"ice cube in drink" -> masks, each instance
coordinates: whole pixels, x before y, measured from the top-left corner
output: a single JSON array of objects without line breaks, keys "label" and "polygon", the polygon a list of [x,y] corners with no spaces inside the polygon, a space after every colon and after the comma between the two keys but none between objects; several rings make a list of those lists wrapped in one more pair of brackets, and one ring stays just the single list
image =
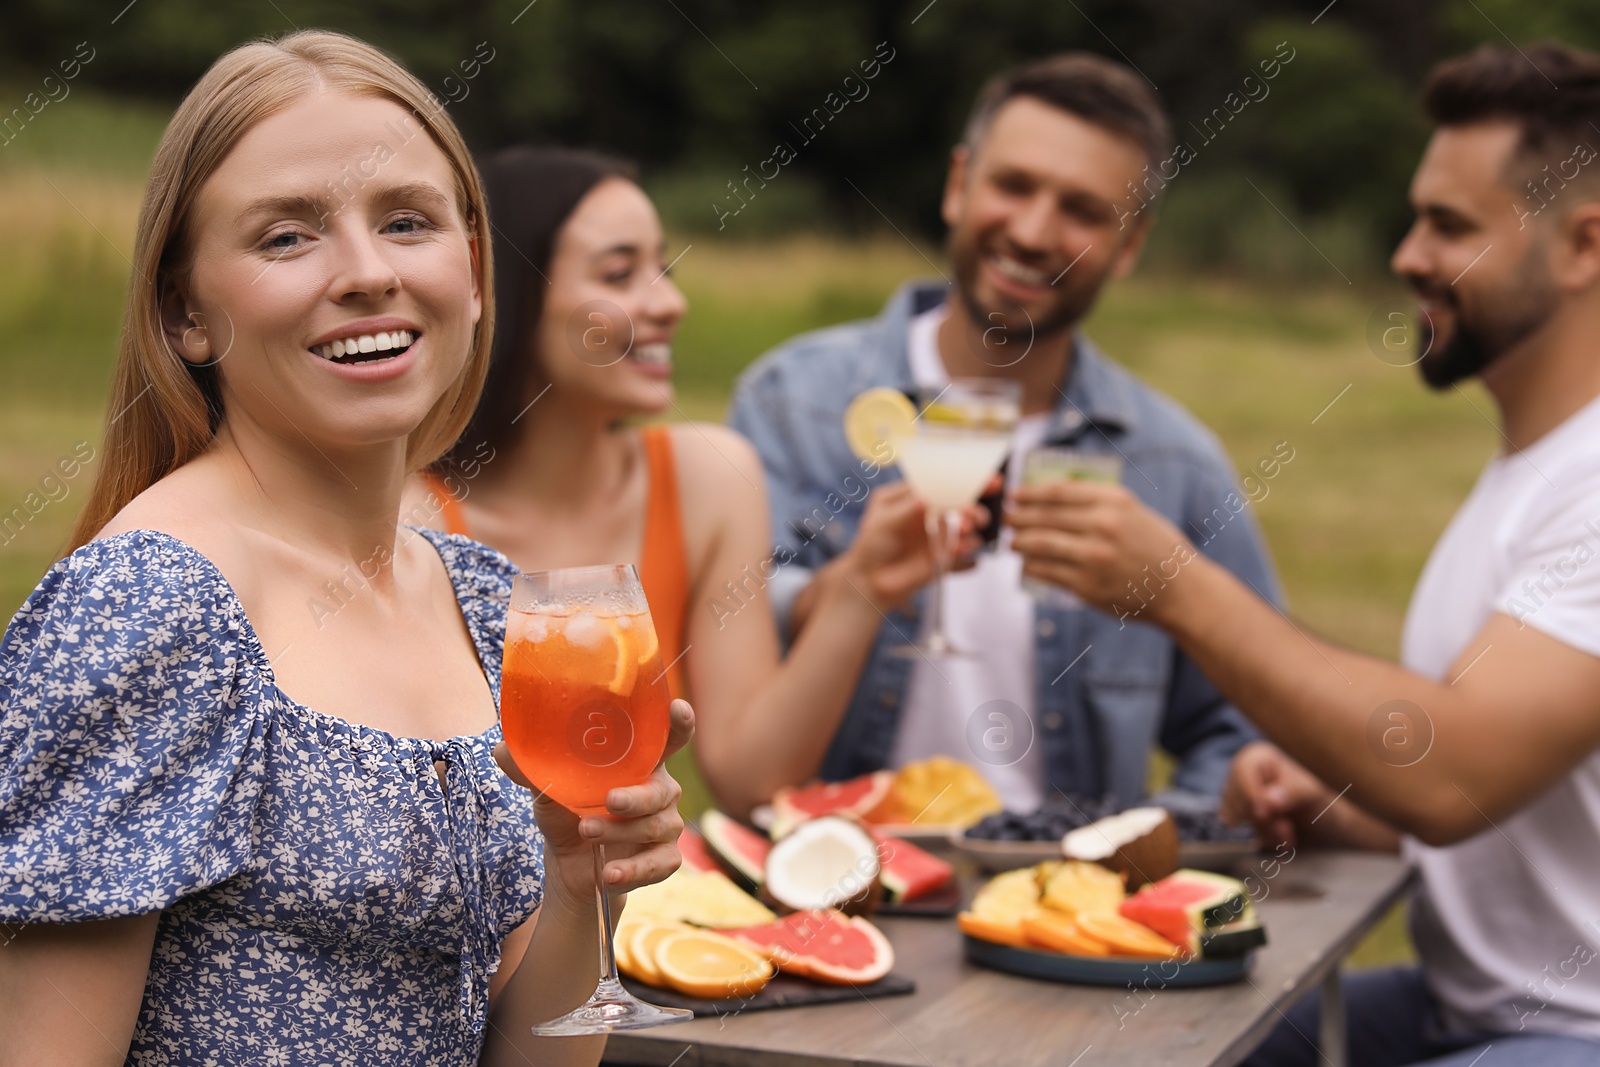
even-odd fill
[{"label": "ice cube in drink", "polygon": [[663,754],[669,729],[669,695],[658,644],[648,611],[629,614],[565,613],[514,610],[509,614],[503,663],[501,721],[506,743],[519,769],[536,787],[578,814],[603,814],[608,790],[642,783],[651,773]]}]

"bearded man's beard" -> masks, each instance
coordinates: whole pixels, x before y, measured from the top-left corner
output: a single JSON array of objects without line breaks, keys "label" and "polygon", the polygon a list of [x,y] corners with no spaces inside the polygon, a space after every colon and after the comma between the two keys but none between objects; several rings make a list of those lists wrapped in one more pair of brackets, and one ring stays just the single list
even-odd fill
[{"label": "bearded man's beard", "polygon": [[1431,322],[1425,318],[1419,327],[1425,355],[1419,362],[1419,371],[1426,384],[1438,391],[1481,373],[1545,324],[1559,304],[1559,291],[1550,277],[1543,249],[1536,245],[1513,276],[1520,280],[1515,289],[1474,300],[1475,307],[1464,307],[1453,286],[1435,287],[1422,280],[1411,279],[1413,287],[1423,298],[1449,304],[1453,311],[1454,327],[1445,343],[1436,351],[1432,348],[1436,336]]},{"label": "bearded man's beard", "polygon": [[1097,275],[1091,274],[1081,263],[1058,274],[1054,286],[1060,292],[1043,313],[1034,318],[1021,306],[1009,301],[1001,301],[992,306],[985,305],[976,294],[981,261],[985,251],[977,240],[952,229],[946,250],[953,267],[957,290],[969,316],[982,333],[985,352],[979,356],[990,361],[1015,359],[1012,345],[1026,345],[1073,328],[1092,308],[1110,273],[1109,267]]}]

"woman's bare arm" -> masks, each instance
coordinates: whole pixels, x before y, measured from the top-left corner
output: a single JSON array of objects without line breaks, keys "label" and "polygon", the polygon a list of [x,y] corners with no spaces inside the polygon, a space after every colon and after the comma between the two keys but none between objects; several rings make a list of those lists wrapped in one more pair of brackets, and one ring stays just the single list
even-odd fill
[{"label": "woman's bare arm", "polygon": [[817,574],[804,625],[782,663],[765,581],[783,561],[774,558],[761,460],[747,441],[723,427],[705,427],[715,432],[716,450],[690,448],[689,458],[705,463],[716,491],[700,497],[717,508],[717,533],[711,552],[695,572],[686,635],[688,680],[701,721],[696,747],[700,767],[720,805],[742,817],[778,789],[814,777],[845,714],[888,608],[911,594],[933,575],[922,506],[903,484],[874,489],[854,545]]},{"label": "woman's bare arm", "polygon": [[147,980],[159,913],[70,924],[42,924],[0,928],[1,936],[15,931],[16,937],[0,947],[0,1044],[0,1067],[32,1067],[41,1063],[69,1067],[120,1067],[127,1057]]}]

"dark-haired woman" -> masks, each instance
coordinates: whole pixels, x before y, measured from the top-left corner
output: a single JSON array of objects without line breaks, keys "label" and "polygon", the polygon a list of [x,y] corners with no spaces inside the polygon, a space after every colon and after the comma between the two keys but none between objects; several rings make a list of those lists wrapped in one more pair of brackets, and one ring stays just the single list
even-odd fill
[{"label": "dark-haired woman", "polygon": [[784,561],[773,557],[761,462],[744,438],[720,425],[685,423],[637,427],[637,420],[676,412],[670,344],[687,307],[666,266],[662,230],[653,206],[624,163],[581,151],[518,147],[480,161],[491,206],[501,318],[483,401],[447,464],[433,476],[431,497],[409,511],[495,546],[526,570],[624,560],[638,563],[676,695],[691,697],[697,713],[697,762],[721,805],[743,815],[778,789],[816,774],[887,608],[932,576],[921,505],[902,485],[873,490],[860,534],[847,555],[851,582],[814,609],[783,662],[764,587]]}]

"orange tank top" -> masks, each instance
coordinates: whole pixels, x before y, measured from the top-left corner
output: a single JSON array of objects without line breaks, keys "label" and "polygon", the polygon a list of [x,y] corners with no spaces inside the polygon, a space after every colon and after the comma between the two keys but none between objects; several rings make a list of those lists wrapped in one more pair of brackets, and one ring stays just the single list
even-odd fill
[{"label": "orange tank top", "polygon": [[[638,570],[660,644],[663,662],[667,667],[669,687],[674,697],[686,696],[682,665],[689,596],[688,559],[683,534],[676,469],[670,432],[667,426],[655,425],[640,429],[647,465],[647,499],[641,551]],[[435,472],[423,471],[423,479],[440,505],[442,525],[448,532],[471,536],[461,504]]]}]

